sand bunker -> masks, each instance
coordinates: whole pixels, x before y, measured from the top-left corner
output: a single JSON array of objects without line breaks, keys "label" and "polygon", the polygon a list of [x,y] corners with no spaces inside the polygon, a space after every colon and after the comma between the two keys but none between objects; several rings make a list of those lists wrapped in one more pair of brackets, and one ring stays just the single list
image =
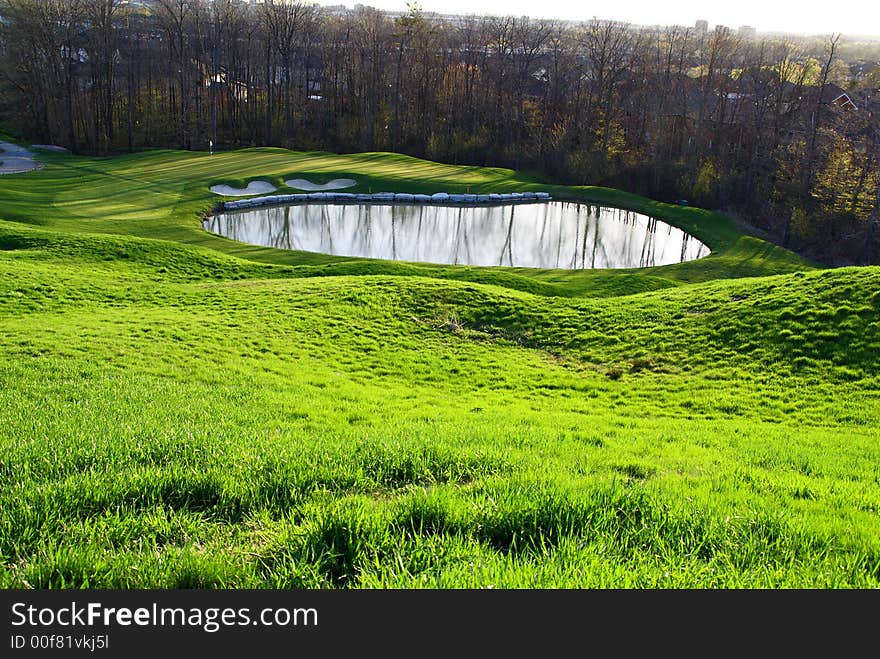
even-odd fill
[{"label": "sand bunker", "polygon": [[246,188],[235,188],[225,185],[215,185],[210,187],[210,190],[216,194],[226,196],[245,196],[249,195],[270,193],[275,191],[277,188],[267,181],[253,181],[248,184]]},{"label": "sand bunker", "polygon": [[355,186],[357,184],[355,180],[351,179],[334,179],[323,185],[313,183],[305,179],[294,179],[285,181],[285,185],[292,188],[309,191],[320,191],[341,189]]},{"label": "sand bunker", "polygon": [[0,141],[0,174],[12,174],[32,171],[42,167],[42,163],[37,162],[34,158],[34,154],[23,147],[4,141]]}]

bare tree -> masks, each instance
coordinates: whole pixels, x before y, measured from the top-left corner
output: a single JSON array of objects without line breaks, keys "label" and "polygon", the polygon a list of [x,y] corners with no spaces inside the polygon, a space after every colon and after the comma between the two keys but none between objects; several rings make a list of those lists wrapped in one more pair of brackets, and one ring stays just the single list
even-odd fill
[{"label": "bare tree", "polygon": [[[540,170],[564,183],[603,183],[670,200],[693,196],[700,203],[735,210],[790,244],[804,245],[809,238],[818,250],[838,234],[876,240],[876,189],[880,176],[876,136],[880,119],[866,102],[832,104],[829,82],[843,83],[839,34],[822,43],[806,39],[771,37],[748,43],[721,28],[701,38],[685,28],[648,29],[595,20],[579,26],[521,17],[462,16],[452,21],[435,19],[414,4],[394,22],[383,12],[368,8],[336,14],[301,0],[270,0],[252,5],[235,0],[156,0],[149,11],[137,10],[119,0],[0,0],[0,119],[27,138],[63,144],[76,151],[102,154],[145,146],[273,145],[338,151],[388,149],[458,163],[485,164]],[[793,216],[799,233],[792,238]]]},{"label": "bare tree", "polygon": [[182,149],[189,149],[191,145],[190,118],[190,99],[193,92],[190,82],[192,77],[190,58],[191,42],[189,24],[193,11],[193,0],[157,0],[159,9],[159,17],[166,36],[169,49],[169,62],[176,73],[177,91],[178,143]]}]

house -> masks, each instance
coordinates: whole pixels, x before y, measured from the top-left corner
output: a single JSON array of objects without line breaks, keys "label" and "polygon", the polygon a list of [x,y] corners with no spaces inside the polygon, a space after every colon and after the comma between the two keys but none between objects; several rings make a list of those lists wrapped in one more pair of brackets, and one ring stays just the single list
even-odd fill
[{"label": "house", "polygon": [[823,97],[829,104],[845,110],[857,110],[858,106],[847,92],[835,84],[830,83],[825,85],[823,92]]},{"label": "house", "polygon": [[213,75],[203,73],[203,85],[207,88],[215,87],[219,89],[225,89],[234,94],[237,99],[243,102],[248,102],[249,89],[247,84],[233,79],[229,80],[228,72],[222,68],[219,72]]}]

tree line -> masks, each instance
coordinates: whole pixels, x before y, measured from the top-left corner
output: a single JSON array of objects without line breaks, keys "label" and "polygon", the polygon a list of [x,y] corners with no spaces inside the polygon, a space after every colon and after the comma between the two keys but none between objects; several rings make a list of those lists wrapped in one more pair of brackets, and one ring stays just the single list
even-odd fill
[{"label": "tree line", "polygon": [[123,4],[122,0],[0,0],[0,117],[8,129],[31,140],[62,145],[77,153],[106,154],[157,146],[202,150],[268,145],[300,150],[395,151],[449,163],[505,166],[536,173],[559,183],[607,185],[662,199],[727,210],[779,242],[832,262],[869,263],[880,259],[880,115],[870,85],[843,98],[836,83],[846,79],[839,34],[820,42],[783,38],[745,39],[724,28],[706,32],[684,27],[640,28],[599,20],[576,23],[508,16],[433,17],[413,5],[396,17],[365,6],[342,14],[299,1],[165,0]]}]

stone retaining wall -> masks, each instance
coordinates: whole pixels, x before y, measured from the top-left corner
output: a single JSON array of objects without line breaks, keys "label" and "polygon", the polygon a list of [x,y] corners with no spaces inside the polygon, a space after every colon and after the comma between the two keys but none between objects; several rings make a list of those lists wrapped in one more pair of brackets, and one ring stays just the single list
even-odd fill
[{"label": "stone retaining wall", "polygon": [[545,201],[552,198],[548,192],[532,192],[493,194],[460,194],[436,193],[432,195],[384,192],[365,194],[333,192],[314,192],[306,193],[263,196],[244,200],[223,202],[224,210],[235,210],[312,201],[361,202],[397,202],[421,204],[489,204],[505,202],[528,202]]}]

